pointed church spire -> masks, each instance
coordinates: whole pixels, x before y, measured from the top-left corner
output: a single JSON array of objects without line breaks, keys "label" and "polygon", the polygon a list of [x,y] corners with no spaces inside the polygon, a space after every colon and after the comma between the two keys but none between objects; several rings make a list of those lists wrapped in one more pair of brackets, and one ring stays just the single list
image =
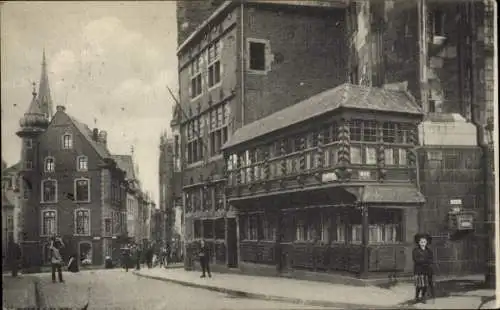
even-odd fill
[{"label": "pointed church spire", "polygon": [[38,100],[40,107],[41,111],[46,115],[49,120],[53,117],[53,111],[51,95],[49,84],[46,59],[45,48],[43,50],[41,78],[40,80],[38,96]]}]

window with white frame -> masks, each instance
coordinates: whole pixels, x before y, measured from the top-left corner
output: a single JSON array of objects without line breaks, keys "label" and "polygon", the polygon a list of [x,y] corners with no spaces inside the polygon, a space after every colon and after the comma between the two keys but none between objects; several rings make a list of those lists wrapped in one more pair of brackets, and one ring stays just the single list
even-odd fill
[{"label": "window with white frame", "polygon": [[75,234],[78,235],[90,235],[90,211],[86,209],[78,209],[76,210],[75,211]]},{"label": "window with white frame", "polygon": [[187,159],[187,164],[198,162],[202,160],[204,155],[203,126],[202,117],[197,117],[192,120],[188,122],[186,127],[187,133],[187,141],[186,145]]},{"label": "window with white frame", "polygon": [[320,236],[320,240],[323,242],[329,242],[330,238],[329,234],[330,230],[330,222],[329,217],[325,214],[321,214]]},{"label": "window with white frame", "polygon": [[48,156],[50,157],[46,157],[44,161],[44,171],[47,172],[54,172],[55,170],[55,161],[54,157]]},{"label": "window with white frame", "polygon": [[356,225],[351,225],[351,243],[361,243],[362,241],[362,225],[360,224],[354,224]]},{"label": "window with white frame", "polygon": [[217,85],[221,80],[221,66],[220,62],[221,42],[219,41],[214,41],[208,48],[208,87],[213,87]]},{"label": "window with white frame", "polygon": [[72,134],[67,133],[63,135],[62,140],[62,148],[65,149],[72,149],[73,147],[73,139]]},{"label": "window with white frame", "polygon": [[249,70],[254,71],[266,72],[266,49],[267,45],[266,41],[262,40],[252,39],[248,39],[248,66]]},{"label": "window with white frame", "polygon": [[193,59],[190,65],[190,75],[191,79],[190,92],[190,96],[191,98],[195,98],[202,94],[202,62],[203,54],[199,54],[195,59]]},{"label": "window with white frame", "polygon": [[46,179],[48,180],[43,180],[41,185],[42,189],[42,199],[41,201],[46,203],[53,202],[57,202],[57,181],[52,179]]},{"label": "window with white frame", "polygon": [[74,189],[75,195],[75,201],[80,202],[89,202],[90,200],[90,180],[85,178],[78,178],[80,179],[75,179]]},{"label": "window with white frame", "polygon": [[88,169],[88,157],[84,155],[82,155],[77,157],[77,170],[80,171],[87,171]]},{"label": "window with white frame", "polygon": [[57,214],[55,210],[42,210],[42,228],[41,235],[46,236],[51,236],[57,234]]},{"label": "window with white frame", "polygon": [[230,109],[229,105],[226,103],[224,103],[212,109],[209,113],[210,123],[209,121],[210,151],[210,155],[213,156],[220,154],[220,150],[222,146],[227,142],[228,138],[228,128]]}]

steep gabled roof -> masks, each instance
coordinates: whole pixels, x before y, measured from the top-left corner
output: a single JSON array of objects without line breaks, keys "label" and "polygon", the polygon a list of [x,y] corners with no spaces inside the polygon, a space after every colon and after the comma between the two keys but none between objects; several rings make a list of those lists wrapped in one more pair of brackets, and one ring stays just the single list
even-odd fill
[{"label": "steep gabled roof", "polygon": [[109,151],[105,145],[94,140],[92,136],[93,136],[92,130],[85,124],[68,115],[68,116],[71,120],[75,126],[82,134],[86,139],[88,142],[102,158],[110,158],[111,156],[110,152]]},{"label": "steep gabled roof", "polygon": [[407,92],[349,84],[346,83],[313,96],[309,98],[254,122],[248,124],[237,130],[223,147],[225,149],[257,138],[267,134],[281,130],[290,126],[298,124],[340,108],[357,109],[372,111],[401,113],[420,116],[424,114],[421,109],[413,100]]},{"label": "steep gabled roof", "polygon": [[116,162],[118,167],[122,170],[126,172],[126,178],[130,180],[136,179],[135,178],[134,165],[133,160],[131,155],[111,155],[111,158]]}]

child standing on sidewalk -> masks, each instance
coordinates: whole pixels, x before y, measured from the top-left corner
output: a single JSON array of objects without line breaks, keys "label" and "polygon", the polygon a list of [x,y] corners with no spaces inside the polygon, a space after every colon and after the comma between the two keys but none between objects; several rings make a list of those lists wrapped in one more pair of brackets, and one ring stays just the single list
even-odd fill
[{"label": "child standing on sidewalk", "polygon": [[415,284],[416,288],[415,297],[416,302],[423,301],[421,302],[425,303],[425,297],[430,281],[432,278],[432,272],[433,254],[432,250],[427,247],[431,241],[431,237],[427,234],[418,234],[415,236],[416,248],[413,250],[412,257],[413,255]]}]

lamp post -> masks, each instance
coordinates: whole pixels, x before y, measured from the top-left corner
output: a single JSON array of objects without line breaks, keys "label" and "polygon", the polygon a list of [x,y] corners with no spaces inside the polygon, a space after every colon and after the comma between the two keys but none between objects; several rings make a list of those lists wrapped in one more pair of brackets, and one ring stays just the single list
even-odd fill
[{"label": "lamp post", "polygon": [[486,263],[485,274],[485,282],[486,286],[494,288],[496,283],[495,270],[495,216],[494,209],[495,203],[494,199],[495,191],[494,150],[493,131],[494,127],[492,118],[489,118],[485,127],[486,135],[486,144],[483,149],[484,155],[485,183],[485,200],[484,206],[485,228],[485,259]]}]

